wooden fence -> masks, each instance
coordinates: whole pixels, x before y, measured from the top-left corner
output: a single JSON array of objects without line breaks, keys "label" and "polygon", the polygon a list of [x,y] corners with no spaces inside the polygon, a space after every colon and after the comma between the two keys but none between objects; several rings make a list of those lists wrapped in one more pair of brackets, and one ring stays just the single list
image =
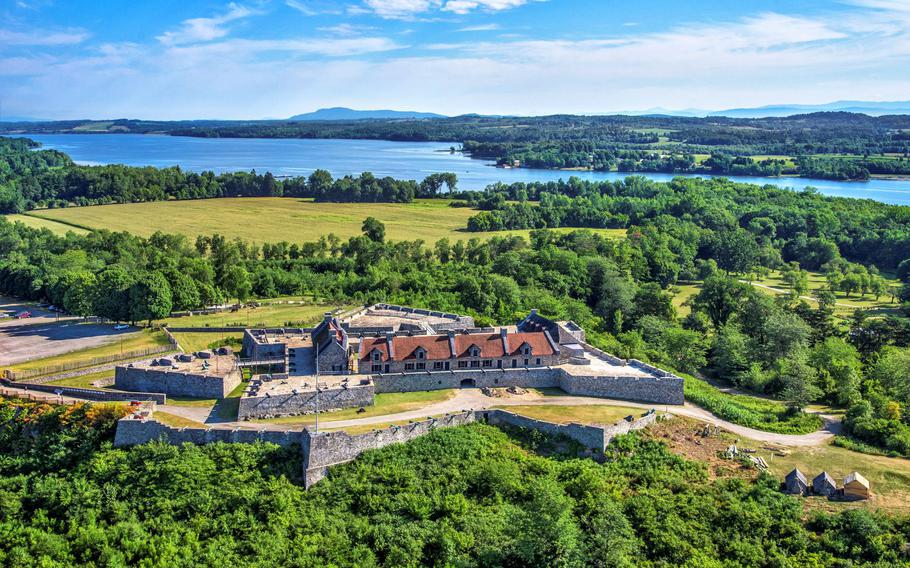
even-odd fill
[{"label": "wooden fence", "polygon": [[4,371],[4,378],[11,380],[19,381],[35,377],[62,373],[83,368],[87,368],[115,362],[130,360],[171,351],[177,347],[173,345],[151,347],[100,357],[95,357],[90,359],[18,371],[8,370]]}]

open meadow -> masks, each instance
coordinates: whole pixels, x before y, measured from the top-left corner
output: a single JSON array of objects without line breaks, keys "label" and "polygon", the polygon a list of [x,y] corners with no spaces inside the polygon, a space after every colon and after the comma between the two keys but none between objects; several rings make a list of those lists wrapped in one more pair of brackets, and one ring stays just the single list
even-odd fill
[{"label": "open meadow", "polygon": [[[231,238],[236,237],[261,244],[285,241],[295,243],[312,242],[332,232],[343,239],[360,235],[363,220],[371,215],[386,225],[386,238],[390,240],[407,240],[422,239],[430,244],[441,238],[461,240],[511,234],[528,235],[529,231],[513,231],[474,233],[465,230],[468,218],[477,213],[474,209],[448,206],[452,202],[444,199],[426,199],[407,204],[379,203],[316,203],[311,200],[291,198],[220,198],[214,199],[154,202],[38,210],[22,215],[10,216],[12,220],[22,221],[31,226],[43,226],[61,234],[69,230],[106,229],[148,236],[157,231],[183,234],[192,239],[199,235],[221,234]],[[593,229],[598,233],[621,237],[625,235],[624,230]]]}]

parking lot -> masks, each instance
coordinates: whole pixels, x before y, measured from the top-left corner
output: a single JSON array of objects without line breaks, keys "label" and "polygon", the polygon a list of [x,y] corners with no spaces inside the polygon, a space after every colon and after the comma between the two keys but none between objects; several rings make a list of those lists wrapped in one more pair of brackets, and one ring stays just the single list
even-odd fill
[{"label": "parking lot", "polygon": [[78,318],[64,317],[53,312],[4,298],[0,298],[0,313],[30,311],[33,317],[24,319],[4,318],[0,319],[0,367],[53,356],[102,345],[116,340],[118,336],[136,333],[134,328],[115,330],[111,324],[79,323]]}]

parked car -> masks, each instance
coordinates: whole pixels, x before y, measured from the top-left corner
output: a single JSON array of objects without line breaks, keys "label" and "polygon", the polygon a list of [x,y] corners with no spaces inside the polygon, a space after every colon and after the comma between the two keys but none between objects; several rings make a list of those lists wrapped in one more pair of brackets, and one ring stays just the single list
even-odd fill
[{"label": "parked car", "polygon": [[125,324],[119,324],[114,326],[114,330],[121,330],[128,329],[129,327],[129,325]]},{"label": "parked car", "polygon": [[16,314],[15,317],[17,319],[24,319],[29,318],[31,317],[31,313],[27,311],[23,311]]}]

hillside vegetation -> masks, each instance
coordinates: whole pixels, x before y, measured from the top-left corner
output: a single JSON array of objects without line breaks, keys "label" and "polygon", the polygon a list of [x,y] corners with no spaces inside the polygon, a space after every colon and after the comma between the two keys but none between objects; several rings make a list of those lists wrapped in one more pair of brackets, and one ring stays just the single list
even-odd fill
[{"label": "hillside vegetation", "polygon": [[329,476],[307,493],[300,484],[300,448],[257,444],[169,445],[154,443],[129,449],[111,449],[113,407],[54,407],[0,400],[0,418],[7,425],[0,434],[1,516],[0,563],[9,566],[158,565],[177,566],[253,565],[266,566],[597,566],[883,566],[906,562],[904,544],[910,536],[910,520],[859,510],[804,516],[800,500],[779,493],[777,480],[763,475],[756,480],[731,478],[709,481],[705,467],[672,454],[659,443],[632,436],[620,437],[610,446],[608,464],[562,456],[540,457],[522,444],[538,445],[535,438],[511,438],[497,429],[480,424],[436,431],[416,441],[366,453],[354,462],[334,468]]}]

